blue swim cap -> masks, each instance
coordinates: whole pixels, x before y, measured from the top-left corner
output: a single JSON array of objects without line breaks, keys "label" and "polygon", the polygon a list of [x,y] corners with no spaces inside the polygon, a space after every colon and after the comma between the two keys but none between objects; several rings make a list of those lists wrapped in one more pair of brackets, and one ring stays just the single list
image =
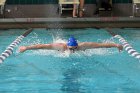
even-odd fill
[{"label": "blue swim cap", "polygon": [[78,46],[77,40],[72,36],[68,39],[68,41],[67,45],[70,46]]}]

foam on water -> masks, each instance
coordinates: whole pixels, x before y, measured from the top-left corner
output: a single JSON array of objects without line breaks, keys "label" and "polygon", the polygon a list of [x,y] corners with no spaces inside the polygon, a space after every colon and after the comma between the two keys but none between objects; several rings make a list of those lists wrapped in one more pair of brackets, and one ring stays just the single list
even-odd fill
[{"label": "foam on water", "polygon": [[67,41],[68,40],[64,40],[60,38],[56,38],[58,39],[54,39],[53,42],[54,43],[66,43]]},{"label": "foam on water", "polygon": [[[75,53],[70,53],[70,52],[69,50],[65,51],[49,50],[41,49],[35,50],[31,50],[26,52],[27,55],[39,55],[46,56],[50,55],[56,57],[63,57],[61,58],[69,57],[70,55],[79,57],[83,56],[84,53],[84,56],[88,56],[99,55],[110,55],[118,53],[118,52],[117,48],[115,51],[111,49],[105,48],[97,48],[95,49],[88,49],[84,51],[75,51]],[[36,33],[34,33],[35,35],[31,38],[27,40],[29,41],[24,42],[23,45],[26,45],[39,44],[44,41],[40,40],[42,39],[38,39],[38,37]],[[63,39],[58,36],[58,37],[53,38],[53,43],[65,43],[68,41],[65,39]],[[112,39],[113,38],[105,40],[100,40],[100,42],[105,43],[114,43]],[[34,42],[31,43],[31,39],[35,39]],[[18,50],[15,52],[18,53]],[[79,40],[78,42],[80,42]]]},{"label": "foam on water", "polygon": [[89,49],[83,52],[84,54],[88,56],[97,55],[105,55],[103,56],[107,55],[105,56],[110,55],[117,53],[119,52],[117,51],[113,51],[109,49],[103,48],[100,48],[96,49]]},{"label": "foam on water", "polygon": [[85,51],[75,51],[75,53],[70,53],[70,51],[64,51],[64,52],[53,50],[45,50],[41,49],[37,50],[31,50],[29,53],[29,51],[25,54],[30,55],[39,55],[46,56],[50,55],[56,57],[60,57],[65,58],[70,56],[70,55],[79,57],[83,56],[84,53],[84,56],[88,56],[99,55],[105,56],[106,54],[106,56],[118,53],[118,51],[114,51],[107,49],[99,48],[97,49],[89,49]]}]

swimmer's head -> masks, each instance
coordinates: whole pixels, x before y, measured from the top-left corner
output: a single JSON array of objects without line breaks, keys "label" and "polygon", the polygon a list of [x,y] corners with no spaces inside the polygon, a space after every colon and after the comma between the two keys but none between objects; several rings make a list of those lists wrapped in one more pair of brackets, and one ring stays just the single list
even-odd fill
[{"label": "swimmer's head", "polygon": [[72,36],[68,39],[67,45],[70,46],[78,46],[77,40]]}]

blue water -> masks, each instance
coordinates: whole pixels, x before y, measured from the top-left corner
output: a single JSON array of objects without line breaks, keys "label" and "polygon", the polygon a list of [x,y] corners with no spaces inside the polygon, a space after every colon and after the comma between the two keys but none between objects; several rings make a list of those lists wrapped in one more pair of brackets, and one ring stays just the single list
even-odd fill
[{"label": "blue water", "polygon": [[[32,33],[27,36],[20,44],[20,45],[15,47],[14,53],[8,58],[0,65],[0,93],[139,93],[140,89],[140,83],[139,79],[140,77],[140,65],[139,60],[132,57],[125,51],[122,51],[120,54],[116,48],[106,49],[105,48],[101,49],[92,49],[84,51],[80,51],[70,55],[66,53],[62,53],[57,51],[43,50],[33,50],[27,51],[23,53],[18,53],[18,47],[23,45],[27,45],[43,43],[62,42],[66,41],[71,35],[75,36],[79,42],[112,42],[119,43],[119,41],[111,36],[110,34],[103,29],[96,29],[89,28],[85,29],[34,29]],[[140,29],[113,29],[112,31],[124,37],[134,48],[140,52],[139,45],[140,47]],[[9,30],[0,30],[0,53],[2,53],[8,45],[14,41],[16,37],[24,33],[24,29],[11,29]]]}]

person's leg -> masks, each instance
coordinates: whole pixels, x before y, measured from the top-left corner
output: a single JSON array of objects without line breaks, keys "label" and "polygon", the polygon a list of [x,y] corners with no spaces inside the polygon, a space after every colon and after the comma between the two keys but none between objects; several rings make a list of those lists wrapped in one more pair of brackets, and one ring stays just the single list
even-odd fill
[{"label": "person's leg", "polygon": [[73,17],[77,17],[78,7],[77,2],[79,1],[77,0],[73,0],[74,4],[73,5]]},{"label": "person's leg", "polygon": [[85,0],[80,0],[79,13],[79,17],[83,17],[83,13],[84,9],[83,11],[84,3]]},{"label": "person's leg", "polygon": [[96,0],[96,8],[94,14],[99,14],[99,8],[101,7],[102,1],[103,0]]},{"label": "person's leg", "polygon": [[105,10],[108,10],[110,7],[111,9],[110,0],[103,0],[103,8],[104,6]]},{"label": "person's leg", "polygon": [[103,2],[108,3],[111,1],[109,0],[103,0]]},{"label": "person's leg", "polygon": [[77,17],[77,4],[74,4],[73,7],[73,17]]}]

